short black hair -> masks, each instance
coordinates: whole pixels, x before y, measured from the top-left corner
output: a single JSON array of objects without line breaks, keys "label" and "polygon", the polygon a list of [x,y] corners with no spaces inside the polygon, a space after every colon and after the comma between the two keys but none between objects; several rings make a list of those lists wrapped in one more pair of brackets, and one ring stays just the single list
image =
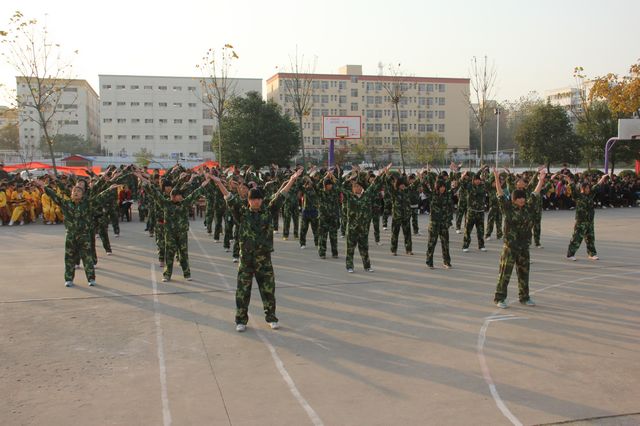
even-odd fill
[{"label": "short black hair", "polygon": [[263,199],[264,197],[264,195],[261,189],[257,188],[253,188],[249,191],[248,198],[249,199]]},{"label": "short black hair", "polygon": [[513,200],[519,199],[522,198],[526,198],[526,194],[524,190],[518,190],[520,189],[513,191]]}]

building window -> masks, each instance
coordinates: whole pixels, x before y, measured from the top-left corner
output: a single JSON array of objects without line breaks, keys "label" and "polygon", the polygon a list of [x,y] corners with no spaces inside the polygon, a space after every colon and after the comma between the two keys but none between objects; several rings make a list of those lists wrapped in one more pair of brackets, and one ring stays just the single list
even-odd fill
[{"label": "building window", "polygon": [[155,121],[152,119],[145,119],[145,124],[151,124]]},{"label": "building window", "polygon": [[432,84],[427,84],[427,92],[433,92],[434,90],[434,85]]},{"label": "building window", "polygon": [[117,106],[124,106],[127,104],[124,102],[117,102]]},{"label": "building window", "polygon": [[339,102],[340,104],[344,104],[347,103],[347,96],[343,95],[340,95],[339,98]]},{"label": "building window", "polygon": [[445,132],[445,124],[438,124],[438,132],[442,133]]},{"label": "building window", "polygon": [[445,84],[439,84],[438,87],[438,91],[441,92],[445,92]]},{"label": "building window", "polygon": [[191,108],[196,107],[196,103],[188,103],[188,106]]},{"label": "building window", "polygon": [[314,118],[320,117],[320,109],[315,108],[313,109],[312,110],[312,117],[316,117]]},{"label": "building window", "polygon": [[338,88],[339,90],[343,90],[346,89],[346,82],[344,81],[339,81],[338,84]]},{"label": "building window", "polygon": [[438,111],[438,118],[441,119],[445,119],[445,111]]},{"label": "building window", "polygon": [[106,84],[101,87],[104,89],[111,89],[112,87],[113,86],[109,85]]},{"label": "building window", "polygon": [[182,140],[182,136],[180,135],[174,135],[174,140]]},{"label": "building window", "polygon": [[180,108],[182,107],[182,103],[174,102],[173,105],[175,107]]},{"label": "building window", "polygon": [[205,136],[209,136],[213,135],[213,126],[211,125],[207,125],[203,126],[203,135]]},{"label": "building window", "polygon": [[168,120],[166,119],[159,119],[159,123],[162,124],[167,124],[168,122]]},{"label": "building window", "polygon": [[131,123],[139,123],[140,121],[140,119],[134,118],[135,119],[131,119]]},{"label": "building window", "polygon": [[132,135],[131,138],[133,140],[140,140],[140,135]]},{"label": "building window", "polygon": [[113,139],[113,135],[104,135],[104,139],[107,140],[111,140]]},{"label": "building window", "polygon": [[314,133],[316,131],[320,131],[321,129],[321,123],[313,123],[313,129]]},{"label": "building window", "polygon": [[196,87],[194,86],[189,86],[188,89],[188,91],[195,91],[196,89]]},{"label": "building window", "polygon": [[126,123],[126,119],[122,118],[118,118],[120,119],[117,119],[117,123],[122,124]]},{"label": "building window", "polygon": [[153,88],[153,86],[149,85],[145,85],[144,88],[146,90],[152,90]]},{"label": "building window", "polygon": [[348,115],[347,114],[347,110],[345,109],[340,109],[339,111],[339,115],[344,116]]},{"label": "building window", "polygon": [[189,124],[196,124],[197,122],[197,120],[195,119],[190,119],[188,120]]},{"label": "building window", "polygon": [[322,95],[321,98],[321,103],[324,104],[328,103],[329,101],[329,96],[327,95]]},{"label": "building window", "polygon": [[173,86],[173,90],[176,91],[181,91],[182,89],[182,87],[180,86]]},{"label": "building window", "polygon": [[427,127],[427,132],[433,132],[434,130],[434,125],[432,124],[427,124],[426,129]]},{"label": "building window", "polygon": [[351,103],[351,111],[353,112],[357,112],[359,108],[358,107],[358,103]]},{"label": "building window", "polygon": [[427,114],[427,119],[433,119],[434,117],[434,112],[432,111],[427,111],[426,116]]},{"label": "building window", "polygon": [[158,86],[158,90],[162,90],[166,91],[167,90],[167,86]]},{"label": "building window", "polygon": [[153,107],[153,102],[145,102],[144,105],[146,107]]},{"label": "building window", "polygon": [[183,120],[181,119],[174,119],[173,123],[176,124],[182,124]]},{"label": "building window", "polygon": [[135,107],[139,106],[141,104],[138,102],[132,102],[131,101],[130,106]]},{"label": "building window", "polygon": [[212,110],[204,109],[203,110],[202,118],[205,119],[213,119],[214,117],[213,111]]},{"label": "building window", "polygon": [[118,140],[126,140],[126,135],[119,135],[118,138]]},{"label": "building window", "polygon": [[154,136],[152,135],[146,135],[145,138],[145,140],[153,140],[154,138]]},{"label": "building window", "polygon": [[103,123],[112,123],[112,119],[110,118],[104,118],[103,121]]},{"label": "building window", "polygon": [[197,140],[197,136],[191,135],[189,136],[189,140]]},{"label": "building window", "polygon": [[65,92],[72,92],[77,93],[77,88],[71,87],[67,87],[62,90]]},{"label": "building window", "polygon": [[162,140],[168,140],[168,136],[166,135],[160,135],[159,139]]},{"label": "building window", "polygon": [[358,89],[351,89],[351,96],[354,97],[358,97]]},{"label": "building window", "polygon": [[111,106],[112,104],[113,103],[109,101],[105,101],[101,104],[104,106]]},{"label": "building window", "polygon": [[161,102],[157,105],[160,107],[167,107],[167,103],[165,102]]},{"label": "building window", "polygon": [[131,85],[130,88],[132,90],[139,90],[139,86],[137,85]]}]

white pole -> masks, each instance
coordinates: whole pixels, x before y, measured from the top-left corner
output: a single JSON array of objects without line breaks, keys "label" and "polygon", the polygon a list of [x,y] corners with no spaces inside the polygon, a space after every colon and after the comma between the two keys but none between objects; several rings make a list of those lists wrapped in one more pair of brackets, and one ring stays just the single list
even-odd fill
[{"label": "white pole", "polygon": [[500,110],[501,109],[497,108],[495,109],[497,120],[497,133],[496,140],[495,167],[498,168],[498,164],[499,144],[499,130],[500,124],[499,120],[500,114]]}]

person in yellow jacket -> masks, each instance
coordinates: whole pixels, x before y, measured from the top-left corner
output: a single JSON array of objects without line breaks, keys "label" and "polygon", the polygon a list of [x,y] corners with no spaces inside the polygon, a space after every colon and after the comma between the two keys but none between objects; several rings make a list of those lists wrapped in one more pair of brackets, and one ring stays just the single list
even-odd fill
[{"label": "person in yellow jacket", "polygon": [[35,219],[39,218],[42,213],[42,207],[41,198],[42,194],[36,186],[29,183],[27,189],[28,194],[31,199],[33,213],[32,214],[32,221],[35,221]]},{"label": "person in yellow jacket", "polygon": [[[63,215],[60,206],[53,201],[44,191],[41,197],[43,216],[44,223],[48,225],[63,222]],[[51,181],[48,186],[53,190],[57,192],[60,197],[62,193],[55,187],[55,182]]]},{"label": "person in yellow jacket", "polygon": [[6,185],[3,181],[0,185],[0,225],[4,225],[9,222],[11,216],[7,200],[6,189]]}]

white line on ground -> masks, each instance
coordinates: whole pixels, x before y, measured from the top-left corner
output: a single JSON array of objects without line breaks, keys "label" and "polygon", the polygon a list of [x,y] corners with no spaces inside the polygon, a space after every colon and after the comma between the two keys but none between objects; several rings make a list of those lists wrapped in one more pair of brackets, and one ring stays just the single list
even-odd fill
[{"label": "white line on ground", "polygon": [[[285,368],[283,362],[277,353],[274,346],[270,342],[268,338],[264,334],[258,330],[255,331],[268,349],[273,359],[278,370],[288,387],[290,391],[305,411],[314,425],[317,426],[322,426],[323,423],[319,416],[302,395],[295,384],[295,383]],[[219,270],[216,264],[210,256],[206,253],[197,236],[191,229],[190,232],[203,253],[208,259],[218,275],[229,290],[231,287],[226,278]]]},{"label": "white line on ground", "polygon": [[154,264],[152,262],[150,268],[153,288],[154,306],[154,317],[156,329],[157,345],[157,352],[159,364],[159,369],[161,389],[161,396],[163,411],[163,426],[170,426],[172,423],[167,387],[167,380],[165,359],[163,337],[163,330],[161,324],[157,291],[157,282]]},{"label": "white line on ground", "polygon": [[[525,317],[517,317],[511,314],[501,315],[494,313],[493,315],[486,317],[479,333],[477,347],[477,352],[483,376],[485,381],[489,387],[492,396],[497,406],[502,413],[513,425],[522,426],[522,424],[508,408],[500,396],[492,379],[486,360],[484,353],[484,346],[486,339],[486,332],[490,323],[492,322],[516,319],[528,319]],[[631,272],[603,274],[594,275],[566,281],[556,284],[547,286],[532,292],[530,294],[538,293],[551,288],[554,288],[589,280],[605,277],[614,277],[626,275],[640,274],[640,271],[631,271]]]}]

